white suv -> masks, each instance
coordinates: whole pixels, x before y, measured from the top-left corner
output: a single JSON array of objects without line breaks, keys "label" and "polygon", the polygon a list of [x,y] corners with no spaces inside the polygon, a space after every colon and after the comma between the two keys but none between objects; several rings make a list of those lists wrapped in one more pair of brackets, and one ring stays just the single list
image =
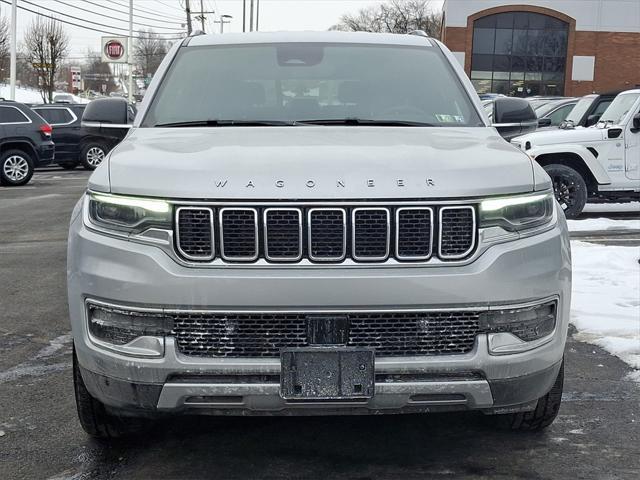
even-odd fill
[{"label": "white suv", "polygon": [[575,217],[581,213],[587,200],[592,199],[614,201],[618,202],[640,200],[640,88],[620,93],[603,114],[597,125],[589,128],[537,132],[515,138],[511,142],[525,151],[547,171],[553,181],[556,198],[569,218]]}]

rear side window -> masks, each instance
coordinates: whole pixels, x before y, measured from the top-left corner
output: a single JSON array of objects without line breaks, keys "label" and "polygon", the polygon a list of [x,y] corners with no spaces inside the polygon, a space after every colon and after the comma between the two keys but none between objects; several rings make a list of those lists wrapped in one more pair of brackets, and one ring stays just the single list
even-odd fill
[{"label": "rear side window", "polygon": [[53,108],[40,108],[35,110],[38,114],[44,118],[47,122],[53,125],[66,124],[70,123],[75,119],[67,109]]},{"label": "rear side window", "polygon": [[30,121],[28,117],[21,112],[18,108],[11,106],[0,106],[0,123],[4,124],[7,123],[29,123]]}]

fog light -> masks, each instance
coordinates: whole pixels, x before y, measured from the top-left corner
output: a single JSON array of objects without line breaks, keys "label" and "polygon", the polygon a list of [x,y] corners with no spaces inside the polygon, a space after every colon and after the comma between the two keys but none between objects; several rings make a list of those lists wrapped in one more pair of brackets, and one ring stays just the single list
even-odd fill
[{"label": "fog light", "polygon": [[119,352],[131,355],[144,356],[160,356],[164,354],[164,336],[169,334],[172,329],[172,320],[164,316],[161,312],[133,311],[89,303],[87,307],[89,334],[93,342]]},{"label": "fog light", "polygon": [[550,334],[554,331],[556,323],[556,315],[557,305],[556,301],[551,301],[546,303],[522,308],[510,309],[491,310],[481,315],[480,320],[480,325],[487,333],[511,333],[523,341],[528,342],[534,341],[544,337]]}]

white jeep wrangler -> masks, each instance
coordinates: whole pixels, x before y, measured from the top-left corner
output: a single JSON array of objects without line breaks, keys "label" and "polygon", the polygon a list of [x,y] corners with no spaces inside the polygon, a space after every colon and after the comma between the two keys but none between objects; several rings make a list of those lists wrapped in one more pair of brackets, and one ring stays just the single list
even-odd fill
[{"label": "white jeep wrangler", "polygon": [[619,94],[603,114],[597,125],[589,128],[578,128],[571,130],[541,131],[515,138],[510,142],[526,152],[544,168],[552,179],[556,197],[565,212],[566,218],[574,218],[580,214],[588,200],[626,202],[640,200],[640,89],[633,89]]}]

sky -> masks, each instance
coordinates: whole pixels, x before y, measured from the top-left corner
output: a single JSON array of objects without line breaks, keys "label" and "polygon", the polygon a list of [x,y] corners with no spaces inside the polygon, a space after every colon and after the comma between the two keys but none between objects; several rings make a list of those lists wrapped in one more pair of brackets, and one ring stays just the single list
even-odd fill
[{"label": "sky", "polygon": [[[263,31],[286,30],[326,30],[337,22],[344,13],[355,13],[362,8],[379,4],[382,0],[260,0],[260,12],[259,29]],[[84,25],[93,28],[126,35],[128,31],[128,0],[17,0],[20,6],[70,22]],[[186,16],[184,9],[185,0],[134,0],[135,28],[148,28],[140,24],[153,25],[158,33],[163,32],[169,37],[176,35],[177,30],[185,30]],[[205,11],[214,11],[215,14],[206,14],[205,29],[208,33],[214,31],[218,33],[220,26],[214,23],[222,14],[233,16],[231,23],[224,26],[225,32],[242,32],[242,0],[201,0]],[[100,37],[110,35],[69,25],[64,26],[71,39],[70,60],[78,59],[89,50],[100,51]],[[35,14],[18,9],[17,36],[19,43]],[[7,18],[10,14],[10,0],[1,0],[0,5],[0,13]],[[200,0],[190,0],[192,12],[200,10]],[[435,7],[441,6],[443,0],[432,0]],[[193,19],[194,29],[200,29],[200,22]],[[251,0],[247,0],[247,26],[249,5]]]}]

